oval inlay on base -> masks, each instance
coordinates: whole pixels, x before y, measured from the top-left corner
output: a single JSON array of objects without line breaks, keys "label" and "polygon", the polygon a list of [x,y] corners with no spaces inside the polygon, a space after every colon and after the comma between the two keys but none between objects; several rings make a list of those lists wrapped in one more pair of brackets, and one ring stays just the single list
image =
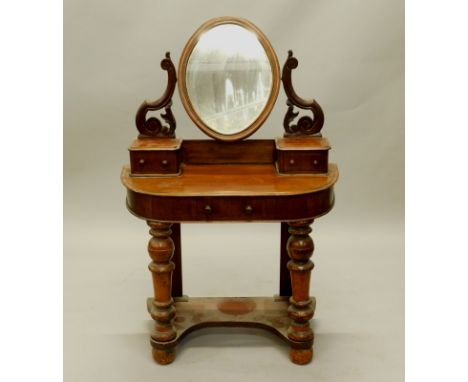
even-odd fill
[{"label": "oval inlay on base", "polygon": [[224,299],[223,301],[219,302],[217,306],[219,311],[226,314],[232,315],[236,315],[245,314],[251,312],[255,309],[256,305],[255,301],[249,298],[241,298],[243,299],[236,298],[238,299],[232,298],[234,299]]}]

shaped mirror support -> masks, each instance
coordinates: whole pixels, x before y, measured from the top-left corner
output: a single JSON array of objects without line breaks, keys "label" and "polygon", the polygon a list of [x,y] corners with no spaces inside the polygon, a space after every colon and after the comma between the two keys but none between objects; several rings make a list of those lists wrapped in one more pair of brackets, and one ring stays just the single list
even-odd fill
[{"label": "shaped mirror support", "polygon": [[[170,57],[170,53],[166,51],[166,56],[161,62],[161,68],[168,73],[167,87],[163,95],[158,99],[154,101],[144,101],[139,108],[136,115],[135,120],[137,128],[140,133],[139,137],[142,138],[154,137],[161,138],[174,138],[175,134],[176,122],[171,110],[172,102],[172,98],[176,85],[176,81],[177,81],[175,68]],[[150,111],[155,111],[163,109],[164,107],[165,113],[161,113],[160,117],[165,121],[165,125],[158,117],[151,117],[147,119],[147,113]]]},{"label": "shaped mirror support", "polygon": [[[180,94],[183,105],[190,117],[200,129],[213,138],[223,141],[238,141],[251,135],[263,124],[270,113],[276,101],[281,80],[287,97],[287,110],[283,122],[286,137],[302,137],[319,136],[324,123],[324,114],[319,104],[314,100],[305,100],[297,95],[292,84],[292,71],[298,67],[298,61],[290,50],[281,74],[276,55],[266,36],[252,23],[244,19],[232,17],[219,17],[206,22],[194,33],[185,46],[180,60],[177,79],[176,70],[168,52],[161,62],[161,68],[167,72],[168,78],[166,89],[163,95],[157,100],[143,102],[136,115],[136,124],[140,133],[139,138],[175,138],[176,122],[171,110],[173,94],[178,80]],[[313,116],[303,116],[296,120],[299,115],[293,107],[310,111]],[[155,111],[165,109],[158,117],[147,117],[148,111]]]}]

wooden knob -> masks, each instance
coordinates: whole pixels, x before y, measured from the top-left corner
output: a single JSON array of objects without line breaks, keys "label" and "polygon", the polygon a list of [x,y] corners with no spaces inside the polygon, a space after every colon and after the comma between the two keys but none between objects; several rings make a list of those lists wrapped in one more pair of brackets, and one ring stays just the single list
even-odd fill
[{"label": "wooden knob", "polygon": [[161,161],[162,166],[166,167],[168,165],[168,161],[165,159]]},{"label": "wooden knob", "polygon": [[245,208],[245,212],[248,214],[254,213],[253,212],[253,207],[251,205],[247,205]]},{"label": "wooden knob", "polygon": [[144,159],[140,159],[139,162],[140,165],[142,165],[146,162],[145,161]]},{"label": "wooden knob", "polygon": [[212,207],[210,205],[206,205],[204,208],[205,213],[210,214],[212,213]]},{"label": "wooden knob", "polygon": [[294,159],[290,159],[289,162],[290,165],[294,165],[295,161]]}]

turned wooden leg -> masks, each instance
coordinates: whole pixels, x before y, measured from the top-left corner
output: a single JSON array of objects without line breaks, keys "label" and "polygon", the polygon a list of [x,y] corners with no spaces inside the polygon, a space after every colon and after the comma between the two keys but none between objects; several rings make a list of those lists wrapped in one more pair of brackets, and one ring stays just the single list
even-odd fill
[{"label": "turned wooden leg", "polygon": [[[172,283],[172,274],[175,266],[171,259],[174,253],[174,243],[170,236],[171,234],[171,223],[152,221],[148,221],[148,225],[151,227],[150,234],[153,236],[148,243],[148,251],[152,261],[149,265],[149,268],[152,273],[154,292],[154,307],[152,316],[155,321],[155,329],[151,335],[154,340],[160,342],[168,342],[176,338],[176,332],[172,324],[175,314],[175,309],[171,291]],[[175,358],[175,347],[153,348],[153,356],[156,361],[161,364],[170,364]]]},{"label": "turned wooden leg", "polygon": [[290,236],[287,242],[287,248],[290,260],[287,265],[291,277],[292,295],[290,299],[290,305],[288,309],[288,315],[291,319],[291,323],[288,331],[288,337],[292,340],[300,343],[301,346],[291,347],[290,354],[291,361],[297,364],[305,364],[311,361],[312,357],[312,346],[314,334],[310,327],[309,320],[313,317],[314,311],[312,300],[309,295],[309,288],[311,271],[314,265],[310,260],[314,249],[314,245],[309,233],[312,231],[310,226],[314,220],[306,220],[308,221],[289,222],[289,230]]},{"label": "turned wooden leg", "polygon": [[183,296],[182,271],[182,265],[181,242],[181,223],[173,223],[171,227],[171,237],[175,246],[174,253],[172,260],[175,264],[175,268],[172,275],[172,297],[174,298]]},{"label": "turned wooden leg", "polygon": [[280,242],[281,246],[280,253],[280,283],[279,296],[284,297],[290,297],[292,294],[291,283],[290,272],[287,267],[287,263],[288,263],[290,259],[288,253],[287,246],[287,242],[289,239],[289,227],[288,223],[282,222],[281,225],[281,238]]}]

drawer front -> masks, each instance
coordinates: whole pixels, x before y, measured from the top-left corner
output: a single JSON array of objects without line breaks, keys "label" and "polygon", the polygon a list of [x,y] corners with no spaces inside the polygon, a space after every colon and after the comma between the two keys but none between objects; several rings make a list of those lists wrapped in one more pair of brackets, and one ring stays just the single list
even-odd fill
[{"label": "drawer front", "polygon": [[278,161],[277,159],[278,171],[281,173],[324,173],[328,172],[328,150],[306,151],[286,151],[278,150]]},{"label": "drawer front", "polygon": [[228,201],[224,198],[208,197],[200,197],[191,199],[189,208],[191,214],[195,220],[218,221],[228,220],[239,221],[247,221],[261,219],[265,214],[265,210],[264,201],[260,200],[253,200],[249,198],[229,198]]},{"label": "drawer front", "polygon": [[246,197],[173,197],[157,196],[135,193],[129,190],[127,196],[127,201],[129,209],[138,216],[145,219],[175,222],[208,221],[283,221],[313,218],[329,211],[333,205],[333,187],[311,194],[280,197],[270,196]]},{"label": "drawer front", "polygon": [[153,174],[178,174],[180,169],[179,150],[142,150],[140,151],[130,151],[130,159],[132,176],[134,174],[146,175]]}]

